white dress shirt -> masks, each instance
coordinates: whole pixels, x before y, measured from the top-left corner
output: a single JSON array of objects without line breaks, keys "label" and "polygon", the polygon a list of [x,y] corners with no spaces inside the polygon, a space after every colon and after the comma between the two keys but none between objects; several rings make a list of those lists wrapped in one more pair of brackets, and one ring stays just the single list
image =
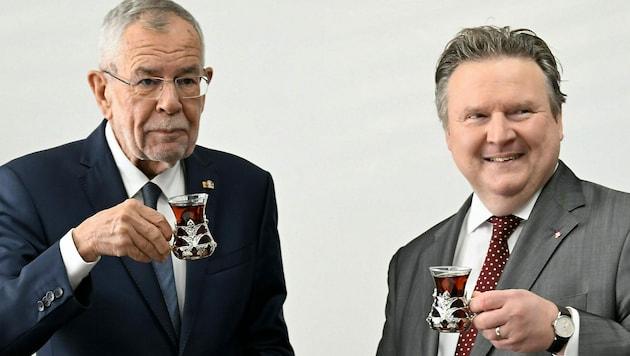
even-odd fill
[{"label": "white dress shirt", "polygon": [[[466,285],[466,295],[470,298],[474,289],[486,256],[492,233],[492,224],[486,220],[493,215],[483,204],[477,195],[473,194],[471,206],[463,222],[454,257],[453,265],[470,267],[472,269]],[[540,193],[539,191],[520,209],[512,214],[524,219],[508,239],[508,249],[513,251]],[[454,356],[460,333],[440,333],[439,340],[438,356]],[[569,308],[576,328],[574,335],[570,339],[564,354],[566,356],[578,356],[579,315],[573,308]]]},{"label": "white dress shirt", "polygon": [[[128,197],[137,199],[143,203],[141,189],[149,180],[140,170],[129,161],[118,144],[111,127],[108,122],[105,129],[106,140],[120,173]],[[157,210],[165,216],[168,221],[174,224],[175,217],[166,198],[185,193],[185,182],[183,168],[179,162],[174,166],[150,180],[161,188],[163,194],[159,197]],[[80,256],[72,239],[72,229],[60,240],[60,250],[72,288],[76,288],[98,262],[100,258],[93,262],[85,262]],[[185,298],[186,268],[185,261],[172,257],[173,267],[178,298],[180,315],[182,315]]]}]

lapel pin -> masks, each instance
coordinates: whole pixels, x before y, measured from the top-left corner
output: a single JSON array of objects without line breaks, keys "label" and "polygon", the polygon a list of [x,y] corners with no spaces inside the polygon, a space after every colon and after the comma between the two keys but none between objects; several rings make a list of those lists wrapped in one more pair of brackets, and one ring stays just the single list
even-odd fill
[{"label": "lapel pin", "polygon": [[215,187],[215,185],[213,181],[211,180],[205,180],[203,181],[202,182],[202,188],[209,189],[214,189]]},{"label": "lapel pin", "polygon": [[554,239],[555,238],[557,239],[561,237],[561,233],[560,231],[556,231],[554,235]]}]

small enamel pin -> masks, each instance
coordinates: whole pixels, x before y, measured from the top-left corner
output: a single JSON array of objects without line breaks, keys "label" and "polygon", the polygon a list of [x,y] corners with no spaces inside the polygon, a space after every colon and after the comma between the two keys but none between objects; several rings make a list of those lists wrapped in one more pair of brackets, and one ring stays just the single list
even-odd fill
[{"label": "small enamel pin", "polygon": [[203,181],[202,182],[202,188],[209,189],[214,189],[215,187],[215,185],[213,181],[211,180],[205,180]]},{"label": "small enamel pin", "polygon": [[558,239],[559,238],[561,237],[561,233],[560,231],[556,231],[554,234],[554,238]]}]

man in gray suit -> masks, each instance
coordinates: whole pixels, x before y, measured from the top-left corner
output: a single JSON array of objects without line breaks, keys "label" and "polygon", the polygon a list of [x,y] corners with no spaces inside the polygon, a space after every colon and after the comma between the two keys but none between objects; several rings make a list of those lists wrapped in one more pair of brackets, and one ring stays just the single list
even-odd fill
[{"label": "man in gray suit", "polygon": [[445,132],[447,144],[456,164],[473,189],[473,193],[456,214],[441,222],[399,250],[391,261],[388,280],[389,290],[383,334],[376,354],[380,356],[435,355],[447,356],[464,355],[469,351],[459,349],[459,334],[439,333],[431,329],[425,320],[431,308],[434,284],[428,266],[445,265],[464,265],[473,269],[466,287],[471,296],[488,249],[492,226],[487,220],[490,216],[516,215],[522,222],[507,240],[510,255],[494,291],[474,292],[469,308],[476,314],[472,325],[479,330],[469,355],[511,355],[523,353],[530,355],[630,355],[630,195],[581,180],[559,159],[560,143],[563,138],[562,106],[566,97],[560,90],[560,76],[555,59],[545,42],[530,31],[484,26],[463,30],[448,44],[439,61],[436,73],[436,104]]}]

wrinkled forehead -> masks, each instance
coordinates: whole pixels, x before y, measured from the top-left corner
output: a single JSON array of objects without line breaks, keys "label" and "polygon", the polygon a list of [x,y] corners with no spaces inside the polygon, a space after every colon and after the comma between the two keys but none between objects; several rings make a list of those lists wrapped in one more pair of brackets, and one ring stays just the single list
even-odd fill
[{"label": "wrinkled forehead", "polygon": [[141,19],[129,25],[122,35],[122,44],[119,59],[119,65],[135,71],[141,69],[147,74],[158,75],[160,71],[170,68],[179,71],[191,72],[195,71],[200,72],[203,68],[203,56],[201,39],[193,26],[188,22],[176,16],[172,16],[167,24],[160,27],[150,26]]}]

